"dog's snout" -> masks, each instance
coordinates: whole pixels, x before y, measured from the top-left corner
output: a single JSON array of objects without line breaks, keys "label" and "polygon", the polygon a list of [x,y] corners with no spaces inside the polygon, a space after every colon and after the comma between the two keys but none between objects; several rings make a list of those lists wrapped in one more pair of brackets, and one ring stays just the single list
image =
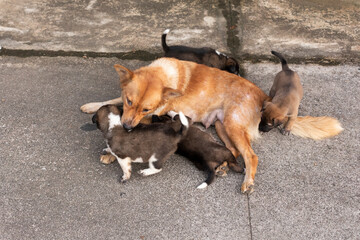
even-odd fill
[{"label": "dog's snout", "polygon": [[124,123],[123,124],[123,128],[127,130],[128,131],[130,131],[132,129],[131,125]]}]

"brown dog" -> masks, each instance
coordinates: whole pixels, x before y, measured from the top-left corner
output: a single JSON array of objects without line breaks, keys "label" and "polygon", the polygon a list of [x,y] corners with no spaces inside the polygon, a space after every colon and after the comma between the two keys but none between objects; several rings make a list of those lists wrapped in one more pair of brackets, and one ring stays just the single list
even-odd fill
[{"label": "brown dog", "polygon": [[287,62],[281,54],[275,51],[271,51],[272,54],[278,57],[281,61],[282,67],[282,71],[277,74],[274,81],[269,94],[271,101],[265,101],[262,110],[262,118],[259,127],[261,131],[267,132],[274,128],[284,124],[284,126],[281,130],[281,134],[287,135],[289,134],[297,117],[298,113],[298,109],[303,95],[303,89],[301,84],[299,75],[295,72],[291,70],[288,66]]},{"label": "brown dog", "polygon": [[[182,138],[188,132],[189,123],[186,117],[180,112],[180,116],[177,121],[164,124],[159,123],[157,124],[144,125],[140,124],[130,132],[126,131],[122,126],[121,121],[121,109],[114,105],[105,105],[100,108],[93,117],[93,121],[102,132],[106,141],[108,147],[106,150],[114,156],[116,157],[123,171],[121,182],[125,182],[131,177],[131,163],[133,162],[149,164],[149,168],[141,170],[138,172],[145,177],[160,172],[165,162],[177,149],[177,145]],[[107,164],[111,162],[102,162]]]},{"label": "brown dog", "polygon": [[[241,192],[251,192],[253,185],[258,162],[258,158],[251,146],[250,141],[259,136],[258,126],[261,119],[261,111],[264,101],[269,98],[264,92],[251,82],[243,78],[218,69],[187,61],[182,61],[172,58],[160,58],[149,65],[133,71],[119,65],[114,66],[119,75],[124,105],[124,113],[122,117],[123,127],[130,130],[139,124],[141,119],[152,114],[163,115],[172,110],[176,112],[182,112],[196,122],[202,122],[206,127],[217,121],[215,126],[219,136],[235,157],[242,155],[246,165],[246,175],[241,187]],[[322,125],[321,119],[316,119],[310,126],[308,122],[299,122],[305,132],[312,131],[313,126]],[[332,130],[337,129],[338,123],[327,126]],[[329,137],[329,131],[323,131],[322,137]],[[82,109],[87,113],[87,108]]]},{"label": "brown dog", "polygon": [[[175,153],[179,154],[189,159],[200,170],[204,170],[209,172],[207,179],[196,188],[201,189],[205,188],[215,180],[215,176],[225,176],[230,168],[236,172],[240,173],[244,172],[244,164],[243,160],[240,165],[237,164],[236,160],[229,149],[215,141],[211,135],[199,129],[198,127],[191,125],[188,130],[187,134],[182,138]],[[153,115],[152,118],[152,122],[170,123],[173,121],[172,118],[166,115],[161,116]],[[173,118],[177,120],[178,115]]]},{"label": "brown dog", "polygon": [[[315,117],[298,117],[298,111],[301,100],[303,96],[303,89],[301,84],[299,75],[288,67],[287,61],[285,59],[279,52],[271,51],[272,54],[278,57],[281,61],[282,67],[282,71],[277,74],[269,94],[271,99],[265,101],[262,110],[262,116],[259,128],[260,131],[268,132],[270,130],[283,124],[284,125],[280,132],[284,135],[289,135],[291,130],[294,135],[316,139],[333,136],[339,133],[342,129],[335,119],[327,117],[313,118]],[[323,124],[319,124],[310,131],[304,131],[301,127],[300,121],[306,121],[310,123],[313,121]],[[325,137],[321,132],[326,131],[328,133]],[[333,129],[332,126],[338,126]]]}]

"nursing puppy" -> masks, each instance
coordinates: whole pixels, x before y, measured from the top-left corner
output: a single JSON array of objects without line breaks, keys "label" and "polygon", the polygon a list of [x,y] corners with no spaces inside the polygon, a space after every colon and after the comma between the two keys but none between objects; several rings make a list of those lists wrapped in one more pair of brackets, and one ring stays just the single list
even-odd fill
[{"label": "nursing puppy", "polygon": [[312,138],[317,140],[337,135],[339,133],[343,130],[340,124],[336,119],[329,117],[310,117],[312,116],[298,117],[298,111],[300,103],[303,96],[303,89],[301,84],[299,75],[288,67],[287,61],[285,59],[280,53],[273,51],[270,52],[281,60],[282,70],[276,76],[270,91],[269,96],[270,98],[264,101],[261,121],[259,125],[259,130],[262,131],[267,132],[274,128],[284,124],[280,131],[284,135],[289,135],[291,131],[293,134],[302,137]]},{"label": "nursing puppy", "polygon": [[277,74],[274,81],[269,94],[271,101],[265,101],[262,110],[262,118],[259,127],[261,131],[267,132],[274,128],[284,124],[284,126],[281,130],[281,133],[288,136],[298,115],[298,110],[301,100],[303,96],[303,89],[301,84],[299,75],[288,67],[287,61],[285,59],[279,52],[271,51],[272,54],[278,57],[281,61],[282,67],[282,71]]},{"label": "nursing puppy", "polygon": [[187,132],[189,123],[186,117],[180,112],[178,121],[166,124],[156,123],[149,125],[140,124],[130,132],[126,131],[122,126],[120,117],[121,113],[119,108],[114,105],[107,105],[100,108],[93,117],[93,121],[101,131],[103,134],[108,148],[105,150],[115,156],[123,172],[121,182],[125,182],[131,177],[131,164],[132,162],[149,164],[149,168],[138,171],[139,173],[144,176],[155,174],[161,171],[164,163],[177,149],[177,145],[181,139]]},{"label": "nursing puppy", "polygon": [[[189,159],[199,170],[208,171],[209,173],[207,179],[196,188],[201,189],[205,188],[214,181],[216,176],[226,176],[229,167],[233,170],[240,173],[244,172],[244,162],[242,161],[240,167],[237,163],[236,160],[230,151],[224,146],[216,142],[211,135],[194,126],[190,126],[187,133],[178,144],[178,150],[175,152]],[[152,118],[152,122],[157,122],[168,123],[172,122],[172,118],[166,115],[161,116],[153,115]],[[173,118],[178,121],[178,115]]]},{"label": "nursing puppy", "polygon": [[162,37],[162,47],[165,53],[164,56],[169,57],[175,58],[181,60],[192,61],[201,64],[227,71],[234,74],[239,75],[239,64],[235,59],[217,51],[211,48],[206,47],[202,48],[193,48],[185,46],[171,46],[169,47],[166,43],[166,37],[170,30],[168,29],[163,32]]}]

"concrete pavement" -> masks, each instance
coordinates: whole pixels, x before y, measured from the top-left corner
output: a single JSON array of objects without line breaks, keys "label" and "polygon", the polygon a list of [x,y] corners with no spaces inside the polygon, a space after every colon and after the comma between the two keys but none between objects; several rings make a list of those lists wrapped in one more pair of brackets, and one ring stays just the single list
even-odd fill
[{"label": "concrete pavement", "polygon": [[[0,239],[276,239],[359,239],[360,202],[359,143],[360,120],[359,113],[360,65],[359,34],[359,3],[354,0],[332,1],[210,1],[105,1],[15,1],[0,2],[0,147],[1,166],[0,171]],[[300,107],[300,115],[320,116],[325,115],[338,118],[345,129],[339,136],[321,141],[303,139],[293,136],[285,137],[275,130],[265,135],[252,145],[259,158],[255,191],[250,197],[239,193],[243,175],[230,173],[228,177],[219,179],[205,191],[194,189],[206,176],[183,158],[175,155],[167,162],[163,171],[155,176],[144,178],[135,173],[126,185],[117,182],[122,173],[118,164],[102,165],[97,158],[105,145],[99,131],[91,131],[91,116],[81,113],[78,108],[84,103],[109,99],[119,96],[118,78],[112,66],[116,63],[135,69],[161,55],[160,36],[165,27],[173,29],[168,36],[168,43],[195,46],[208,46],[233,55],[241,62],[243,74],[266,92],[270,89],[274,77],[281,65],[269,53],[272,48],[284,53],[293,69],[300,74],[304,88],[304,97]],[[143,165],[134,165],[134,172],[141,169]],[[215,134],[212,128],[208,132]]]}]

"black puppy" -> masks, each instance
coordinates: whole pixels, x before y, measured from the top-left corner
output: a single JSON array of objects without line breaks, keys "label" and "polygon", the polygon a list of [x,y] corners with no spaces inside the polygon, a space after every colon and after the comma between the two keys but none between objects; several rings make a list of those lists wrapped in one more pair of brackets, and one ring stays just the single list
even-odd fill
[{"label": "black puppy", "polygon": [[226,55],[215,50],[211,48],[206,47],[200,48],[195,48],[184,46],[171,46],[169,47],[166,43],[166,37],[170,30],[168,29],[163,32],[162,37],[162,46],[165,53],[164,56],[169,57],[175,58],[180,60],[191,61],[201,64],[227,71],[234,74],[239,75],[239,64],[234,58],[226,56]]},{"label": "black puppy", "polygon": [[124,129],[121,123],[121,108],[114,105],[105,105],[100,108],[93,117],[93,121],[101,131],[103,134],[108,148],[105,150],[115,156],[121,167],[123,172],[121,182],[127,181],[131,175],[131,162],[145,163],[149,163],[149,168],[141,170],[138,172],[144,176],[155,174],[161,171],[164,163],[177,149],[177,145],[181,139],[187,132],[189,124],[188,119],[180,112],[179,120],[168,124],[156,123],[148,125],[140,124],[130,132]]},{"label": "black puppy", "polygon": [[[244,172],[244,162],[239,166],[236,161],[230,150],[215,141],[210,134],[207,133],[194,126],[190,126],[186,135],[184,135],[178,144],[177,153],[187,158],[194,163],[199,170],[205,170],[209,171],[209,175],[205,181],[196,188],[201,189],[205,188],[213,182],[216,176],[225,176],[227,171],[229,170],[228,166],[235,171],[240,173]],[[173,122],[170,116],[162,116],[152,115],[152,122],[159,122],[167,124]],[[178,121],[179,115],[174,116],[174,121]]]}]

